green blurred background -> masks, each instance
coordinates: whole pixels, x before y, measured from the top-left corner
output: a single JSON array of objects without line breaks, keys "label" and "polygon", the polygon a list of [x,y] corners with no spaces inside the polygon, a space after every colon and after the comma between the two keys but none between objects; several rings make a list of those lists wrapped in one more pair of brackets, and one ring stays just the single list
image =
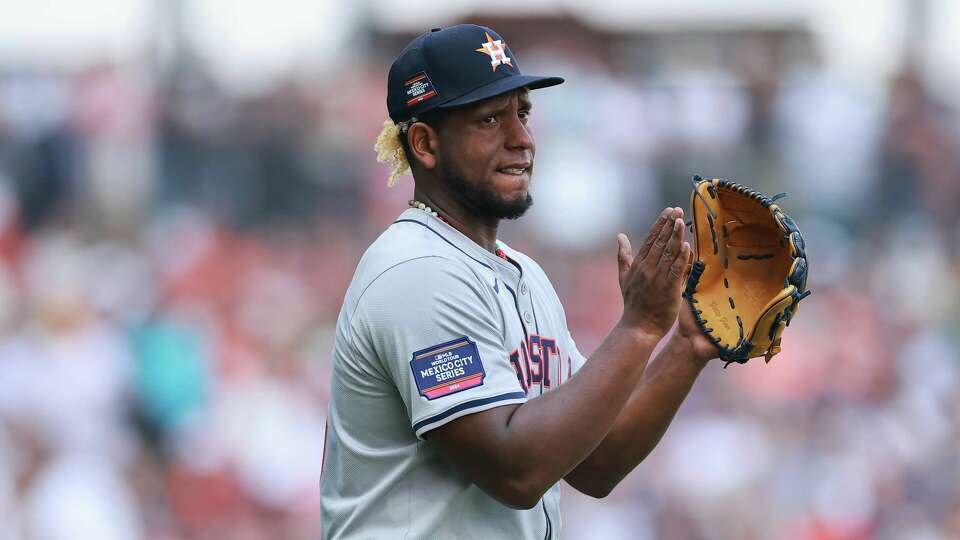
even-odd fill
[{"label": "green blurred background", "polygon": [[532,94],[538,153],[532,212],[502,228],[503,239],[541,263],[559,292],[581,351],[592,352],[619,314],[614,235],[621,230],[638,239],[663,205],[688,206],[691,174],[732,178],[771,194],[788,191],[782,206],[796,218],[809,245],[811,290],[772,364],[709,365],[659,447],[607,500],[595,501],[568,489],[563,497],[565,539],[960,539],[960,156],[960,3],[953,0],[798,1],[730,0],[617,1],[229,0],[0,0],[0,470],[0,539],[295,539],[319,537],[319,483],[333,328],[348,281],[364,249],[405,207],[413,186],[408,176],[391,190],[371,148],[385,117],[386,68],[408,39],[432,27],[467,21],[493,26],[510,44],[527,72],[563,75],[567,84]]}]

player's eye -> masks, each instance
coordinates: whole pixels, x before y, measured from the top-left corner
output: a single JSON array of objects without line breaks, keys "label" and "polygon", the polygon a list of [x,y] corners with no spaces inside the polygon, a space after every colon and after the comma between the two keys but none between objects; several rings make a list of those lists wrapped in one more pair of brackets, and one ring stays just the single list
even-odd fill
[{"label": "player's eye", "polygon": [[518,112],[518,116],[522,121],[526,122],[529,118],[532,112],[528,109],[523,109]]},{"label": "player's eye", "polygon": [[486,125],[492,125],[496,124],[498,120],[496,115],[491,115],[482,119],[482,123]]}]

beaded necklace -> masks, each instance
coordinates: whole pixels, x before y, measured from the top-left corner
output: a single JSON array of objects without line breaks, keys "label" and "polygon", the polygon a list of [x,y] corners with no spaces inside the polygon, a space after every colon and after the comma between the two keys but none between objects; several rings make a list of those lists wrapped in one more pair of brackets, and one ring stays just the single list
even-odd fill
[{"label": "beaded necklace", "polygon": [[431,207],[415,199],[411,199],[408,203],[410,207],[417,208],[435,217],[444,221]]},{"label": "beaded necklace", "polygon": [[[414,199],[411,199],[408,203],[410,207],[419,209],[436,218],[446,223],[446,220],[442,217],[438,215],[438,213],[429,206],[424,203]],[[506,261],[512,262],[503,251],[498,246],[495,251],[496,255]]]}]

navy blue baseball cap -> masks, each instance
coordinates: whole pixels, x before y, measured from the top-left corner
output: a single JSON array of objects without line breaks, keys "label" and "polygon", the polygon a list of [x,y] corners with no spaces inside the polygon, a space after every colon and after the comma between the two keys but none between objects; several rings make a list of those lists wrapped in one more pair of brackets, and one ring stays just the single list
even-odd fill
[{"label": "navy blue baseball cap", "polygon": [[390,117],[396,124],[431,110],[466,105],[523,87],[534,89],[557,85],[563,82],[562,78],[522,74],[515,55],[503,38],[490,28],[472,24],[462,24],[445,28],[436,28],[419,36],[407,45],[391,65],[388,77],[387,105]]}]

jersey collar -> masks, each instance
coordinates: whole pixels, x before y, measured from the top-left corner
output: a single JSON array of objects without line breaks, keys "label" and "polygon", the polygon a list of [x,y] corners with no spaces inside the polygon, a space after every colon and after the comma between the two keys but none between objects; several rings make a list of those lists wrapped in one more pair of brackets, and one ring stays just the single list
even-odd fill
[{"label": "jersey collar", "polygon": [[[521,273],[513,264],[488,251],[456,229],[447,223],[421,210],[413,208],[409,208],[400,214],[396,221],[415,221],[424,225],[432,230],[474,259],[489,267],[507,270],[515,275]],[[496,245],[509,254],[508,247],[498,239]]]}]

